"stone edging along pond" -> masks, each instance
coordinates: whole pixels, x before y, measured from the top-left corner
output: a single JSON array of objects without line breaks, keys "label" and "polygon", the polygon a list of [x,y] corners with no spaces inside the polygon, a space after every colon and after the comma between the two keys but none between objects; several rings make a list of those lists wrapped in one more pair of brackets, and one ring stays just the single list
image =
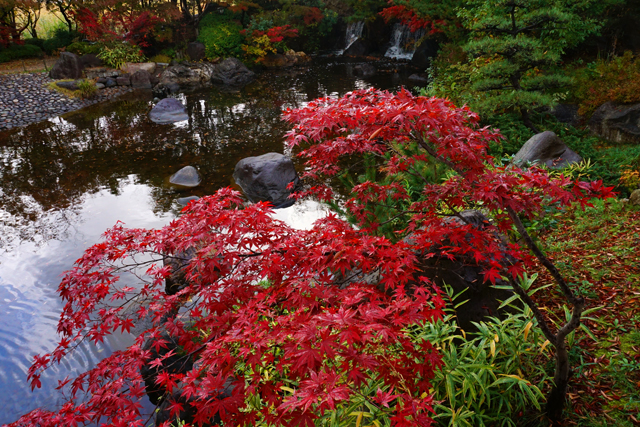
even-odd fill
[{"label": "stone edging along pond", "polygon": [[29,73],[27,74],[10,74],[0,75],[0,130],[4,130],[34,123],[44,120],[100,102],[114,98],[133,89],[130,87],[115,87],[102,89],[95,97],[88,99],[73,98],[46,87],[49,83],[56,82],[50,78],[47,73]]}]

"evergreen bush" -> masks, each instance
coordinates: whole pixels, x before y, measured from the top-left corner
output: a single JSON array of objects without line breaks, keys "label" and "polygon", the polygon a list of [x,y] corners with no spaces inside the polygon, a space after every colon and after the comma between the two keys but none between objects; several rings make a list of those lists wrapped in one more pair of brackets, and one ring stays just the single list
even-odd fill
[{"label": "evergreen bush", "polygon": [[206,58],[210,60],[220,57],[240,57],[244,53],[241,47],[245,39],[241,32],[242,26],[234,20],[235,15],[230,12],[226,11],[222,14],[216,13],[210,13],[204,16],[200,22],[200,30],[198,40],[204,44],[206,49]]}]

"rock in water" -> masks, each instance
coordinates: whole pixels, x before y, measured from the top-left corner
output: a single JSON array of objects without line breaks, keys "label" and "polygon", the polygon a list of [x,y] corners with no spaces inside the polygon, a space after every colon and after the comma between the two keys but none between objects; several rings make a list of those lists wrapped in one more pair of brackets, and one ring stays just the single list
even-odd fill
[{"label": "rock in water", "polygon": [[197,170],[192,166],[186,166],[181,169],[170,177],[170,183],[177,185],[188,187],[194,187],[200,184],[201,180]]},{"label": "rock in water", "polygon": [[233,86],[243,86],[253,81],[255,77],[255,73],[249,70],[241,61],[236,58],[227,58],[215,66],[211,78],[211,83]]},{"label": "rock in water", "polygon": [[553,132],[546,131],[533,136],[525,143],[514,157],[513,162],[519,165],[529,162],[537,162],[553,169],[561,169],[573,163],[578,163],[583,160],[579,155],[565,145],[559,137]]},{"label": "rock in water", "polygon": [[190,196],[188,197],[178,198],[176,202],[182,206],[185,206],[189,204],[190,202],[194,201],[199,200],[199,197],[197,196]]},{"label": "rock in water", "polygon": [[271,202],[277,208],[289,206],[294,203],[294,199],[289,199],[290,191],[286,187],[292,182],[296,185],[300,182],[291,159],[279,153],[268,153],[263,155],[255,157],[250,157],[243,159],[236,164],[233,176],[236,183],[240,186],[247,196],[252,202],[265,201]]},{"label": "rock in water", "polygon": [[178,100],[174,98],[165,98],[158,102],[150,112],[149,117],[153,122],[161,124],[168,124],[186,120],[188,120],[188,117],[185,106]]},{"label": "rock in water", "polygon": [[67,52],[62,52],[59,59],[54,65],[49,74],[52,79],[78,79],[82,77],[82,71],[83,67],[79,57],[73,53]]},{"label": "rock in water", "polygon": [[356,65],[353,70],[354,74],[354,75],[359,76],[366,78],[370,77],[376,74],[377,70],[375,66],[371,64],[359,64],[361,65]]}]

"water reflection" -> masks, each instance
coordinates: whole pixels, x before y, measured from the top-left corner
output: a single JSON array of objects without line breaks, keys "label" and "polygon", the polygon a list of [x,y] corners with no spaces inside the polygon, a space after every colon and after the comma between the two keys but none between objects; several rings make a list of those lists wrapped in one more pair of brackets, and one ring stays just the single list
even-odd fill
[{"label": "water reflection", "polygon": [[[191,195],[202,196],[234,183],[231,176],[236,163],[242,158],[272,151],[283,152],[283,135],[289,127],[279,119],[282,111],[286,107],[299,107],[320,96],[341,95],[356,88],[370,87],[393,88],[403,81],[401,76],[393,72],[393,63],[371,81],[353,78],[350,65],[319,60],[315,65],[261,74],[257,82],[236,93],[222,93],[214,89],[178,96],[187,107],[189,120],[171,126],[152,123],[147,115],[153,104],[150,93],[135,92],[115,102],[98,105],[30,126],[0,133],[0,388],[3,392],[4,411],[0,411],[0,423],[13,421],[20,414],[40,406],[54,408],[59,402],[51,389],[65,376],[90,366],[113,349],[128,344],[126,336],[114,339],[102,348],[84,347],[69,362],[45,375],[42,390],[30,394],[25,378],[33,354],[51,350],[56,340],[55,330],[61,306],[55,292],[62,272],[70,268],[86,247],[98,241],[102,231],[121,220],[131,227],[160,227],[178,215],[180,208],[175,199]],[[324,207],[311,203],[279,211],[276,216],[300,228],[308,228],[315,219],[325,215]],[[183,192],[168,184],[168,177],[187,164],[199,169],[203,184]]]}]

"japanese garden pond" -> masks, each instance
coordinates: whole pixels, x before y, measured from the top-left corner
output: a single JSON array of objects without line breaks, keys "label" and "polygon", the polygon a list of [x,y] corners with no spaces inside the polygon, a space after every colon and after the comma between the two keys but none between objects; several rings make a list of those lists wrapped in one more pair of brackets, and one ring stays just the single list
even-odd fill
[{"label": "japanese garden pond", "polygon": [[[102,233],[120,220],[130,227],[158,228],[176,218],[182,207],[177,202],[178,197],[210,195],[223,186],[235,186],[232,175],[235,164],[242,158],[272,152],[288,153],[282,138],[289,127],[280,117],[283,109],[299,107],[320,96],[340,96],[351,90],[371,87],[394,90],[403,85],[412,86],[406,77],[412,72],[393,62],[377,62],[378,74],[364,80],[353,75],[354,63],[330,58],[318,58],[304,67],[261,72],[254,83],[237,92],[225,92],[214,88],[175,96],[187,106],[189,120],[169,125],[155,124],[149,120],[148,113],[153,104],[151,92],[134,92],[111,102],[96,105],[26,127],[0,132],[0,386],[2,401],[0,424],[14,421],[22,414],[38,407],[54,409],[62,400],[54,389],[60,380],[86,370],[111,352],[132,343],[132,335],[120,335],[99,346],[83,346],[68,359],[42,375],[42,388],[31,392],[25,376],[34,354],[52,351],[57,341],[56,328],[62,304],[56,293],[62,272],[70,268],[85,248],[99,241]],[[313,202],[299,203],[276,212],[276,216],[297,228],[309,227],[314,220],[324,215],[325,208]],[[169,185],[168,177],[186,165],[196,166],[203,180],[199,186],[185,191]]]}]

